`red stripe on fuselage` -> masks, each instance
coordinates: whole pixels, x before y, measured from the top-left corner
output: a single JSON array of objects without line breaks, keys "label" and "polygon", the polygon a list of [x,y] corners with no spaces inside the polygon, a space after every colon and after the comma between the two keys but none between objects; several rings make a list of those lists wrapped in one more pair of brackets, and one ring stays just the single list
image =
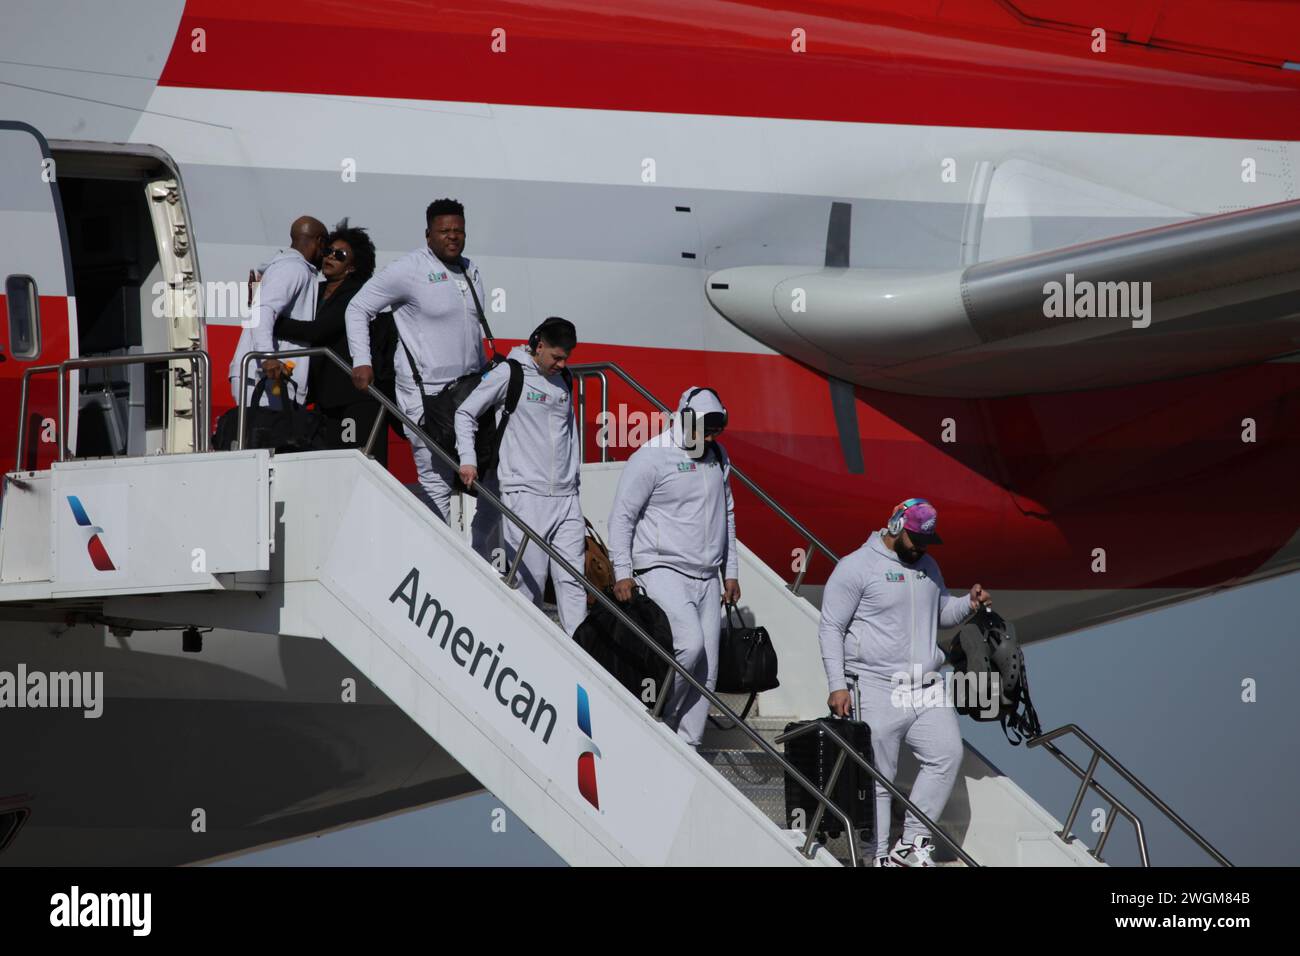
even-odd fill
[{"label": "red stripe on fuselage", "polygon": [[[573,356],[577,362],[617,362],[671,408],[688,386],[709,384],[728,405],[731,422],[723,441],[735,462],[836,552],[847,555],[884,523],[893,504],[910,496],[929,497],[938,507],[944,544],[933,551],[950,583],[1021,589],[1099,589],[1209,586],[1251,573],[1281,548],[1300,526],[1294,476],[1300,471],[1300,364],[1269,364],[1172,381],[1098,391],[982,400],[916,397],[859,389],[858,420],[866,473],[848,474],[839,444],[825,378],[783,356],[629,347],[584,342]],[[786,577],[804,541],[736,482],[734,486],[742,540]],[[639,442],[627,412],[648,412],[645,402],[610,376],[609,410],[628,425],[625,436]],[[240,329],[209,326],[208,340],[219,379],[228,365]],[[597,460],[598,388],[588,384],[585,413],[587,461]],[[415,480],[408,448],[394,442],[390,467],[403,482]],[[808,581],[821,582],[830,570],[824,558],[812,560]],[[213,389],[217,412],[233,401],[220,381]],[[1254,418],[1258,441],[1244,442],[1242,419]],[[1094,571],[1096,547],[1105,549],[1105,573]],[[630,449],[614,448],[610,457],[623,460]],[[944,441],[947,418],[955,441]]]},{"label": "red stripe on fuselage", "polygon": [[[1277,30],[1300,36],[1300,6],[1277,7],[1266,23],[1237,28],[1232,52],[1191,52],[1123,42],[1122,33],[1110,34],[1106,53],[1093,53],[1090,30],[1053,28],[1016,17],[1005,4],[980,0],[930,15],[893,0],[830,5],[799,14],[752,4],[701,1],[689,7],[614,0],[599,7],[557,4],[536,9],[492,0],[453,13],[394,0],[370,5],[299,0],[246,6],[223,0],[189,0],[159,84],[168,86],[331,94],[518,105],[945,126],[1281,139],[1300,139],[1300,72],[1233,59],[1252,47],[1273,58]],[[1192,37],[1204,36],[1217,14],[1197,12]],[[806,52],[791,51],[793,29],[806,30]],[[493,29],[505,30],[506,52],[492,52]],[[196,50],[196,30],[202,30],[203,50]]]}]

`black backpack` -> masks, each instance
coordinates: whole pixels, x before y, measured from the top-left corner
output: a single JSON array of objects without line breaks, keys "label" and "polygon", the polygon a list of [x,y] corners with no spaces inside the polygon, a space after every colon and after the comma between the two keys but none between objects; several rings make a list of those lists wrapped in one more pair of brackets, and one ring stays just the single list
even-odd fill
[{"label": "black backpack", "polygon": [[[598,601],[574,633],[573,638],[581,647],[635,696],[644,702],[645,680],[653,680],[655,695],[667,693],[667,681],[672,678],[670,666],[664,661],[602,603]],[[620,609],[640,625],[669,656],[673,655],[672,631],[666,613],[637,586],[630,601],[619,605]],[[612,588],[605,592],[612,598]]]},{"label": "black backpack", "polygon": [[957,711],[978,721],[999,721],[1012,745],[1018,745],[1023,738],[1040,736],[1042,731],[1038,716],[1030,698],[1023,653],[1011,625],[990,609],[982,607],[973,620],[976,628],[963,627],[954,638],[947,656],[957,675],[974,674],[979,679],[991,683],[995,674],[1000,698],[994,713],[987,713],[977,700],[971,700],[963,694],[958,695]]}]

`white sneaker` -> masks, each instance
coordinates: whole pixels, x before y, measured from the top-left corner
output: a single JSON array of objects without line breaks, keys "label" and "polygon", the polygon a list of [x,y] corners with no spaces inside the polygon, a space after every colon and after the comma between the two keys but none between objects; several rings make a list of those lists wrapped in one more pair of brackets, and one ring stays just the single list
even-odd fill
[{"label": "white sneaker", "polygon": [[878,867],[897,867],[902,865],[893,861],[889,855],[875,857],[873,866]]},{"label": "white sneaker", "polygon": [[937,865],[931,860],[934,847],[930,836],[916,836],[911,844],[905,844],[901,838],[897,841],[888,858],[892,865],[908,867],[933,867]]}]

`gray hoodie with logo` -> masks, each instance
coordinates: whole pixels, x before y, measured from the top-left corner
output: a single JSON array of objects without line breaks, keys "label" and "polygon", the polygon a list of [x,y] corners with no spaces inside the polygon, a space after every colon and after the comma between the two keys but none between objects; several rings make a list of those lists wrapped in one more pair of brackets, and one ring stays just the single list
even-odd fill
[{"label": "gray hoodie with logo", "polygon": [[[525,346],[516,346],[507,357],[520,363],[523,369],[523,388],[518,404],[507,425],[501,442],[497,474],[502,492],[523,491],[554,498],[578,493],[580,474],[579,448],[569,390],[561,374],[543,375]],[[478,419],[488,407],[504,406],[510,375],[510,363],[502,362],[486,374],[481,382],[456,411],[455,425],[460,464],[477,466],[474,439]]]},{"label": "gray hoodie with logo", "polygon": [[[630,578],[634,569],[668,567],[691,577],[708,578],[723,569],[725,579],[738,577],[734,508],[729,482],[730,461],[719,442],[683,441],[681,414],[689,388],[679,401],[678,412],[669,427],[634,451],[621,475],[609,520],[609,549],[616,580]],[[702,392],[691,401],[691,408],[698,416],[726,410],[712,393]]]},{"label": "gray hoodie with logo", "polygon": [[939,670],[945,659],[936,642],[937,627],[957,627],[972,616],[969,594],[948,596],[938,564],[928,553],[913,565],[906,565],[883,542],[880,531],[875,531],[863,546],[839,562],[824,589],[819,630],[822,656],[830,691],[846,689],[845,668],[868,681],[893,685],[898,674],[906,675],[906,685],[912,684],[917,668],[921,675]]}]

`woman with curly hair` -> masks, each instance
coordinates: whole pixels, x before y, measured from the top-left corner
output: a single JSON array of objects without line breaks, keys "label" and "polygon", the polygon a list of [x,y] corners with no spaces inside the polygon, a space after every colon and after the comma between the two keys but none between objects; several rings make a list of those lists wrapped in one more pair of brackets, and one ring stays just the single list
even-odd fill
[{"label": "woman with curly hair", "polygon": [[[280,318],[274,327],[277,337],[310,346],[323,346],[331,349],[351,368],[352,359],[348,347],[344,318],[348,303],[375,271],[376,256],[374,244],[364,228],[350,226],[346,217],[331,232],[321,271],[325,280],[320,289],[314,322]],[[344,439],[342,447],[364,447],[381,406],[370,397],[353,386],[350,371],[345,371],[328,359],[319,359],[310,363],[308,390],[321,414],[339,424]],[[375,386],[389,396],[393,395],[393,356],[396,343],[395,324],[391,313],[382,313],[372,322],[371,333],[376,369]],[[376,460],[387,467],[388,433],[386,428],[378,438],[372,451]]]}]

